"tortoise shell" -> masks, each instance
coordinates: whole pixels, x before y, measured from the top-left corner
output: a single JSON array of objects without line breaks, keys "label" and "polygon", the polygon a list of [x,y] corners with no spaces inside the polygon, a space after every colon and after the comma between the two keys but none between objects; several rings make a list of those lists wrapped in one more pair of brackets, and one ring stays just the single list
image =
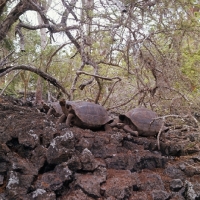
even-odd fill
[{"label": "tortoise shell", "polygon": [[52,108],[54,109],[56,113],[62,115],[63,113],[62,109],[59,103],[60,102],[52,102],[51,105]]},{"label": "tortoise shell", "polygon": [[119,118],[124,119],[124,117],[126,117],[131,120],[131,121],[136,128],[140,135],[154,135],[158,133],[160,131],[162,124],[161,120],[153,120],[158,117],[157,113],[153,112],[153,111],[146,108],[135,108],[129,111],[124,115],[120,115]]},{"label": "tortoise shell", "polygon": [[66,102],[66,106],[70,105],[72,107],[72,111],[75,115],[77,117],[80,119],[84,126],[93,127],[98,127],[104,125],[109,122],[111,121],[106,110],[103,106],[90,102],[83,101],[75,102],[68,102],[70,101]]}]

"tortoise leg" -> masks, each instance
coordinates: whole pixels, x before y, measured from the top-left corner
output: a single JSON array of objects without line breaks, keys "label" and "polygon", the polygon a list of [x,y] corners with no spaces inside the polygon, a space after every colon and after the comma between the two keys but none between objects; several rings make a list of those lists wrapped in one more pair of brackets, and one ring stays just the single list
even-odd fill
[{"label": "tortoise leg", "polygon": [[72,119],[74,116],[75,115],[71,113],[69,114],[68,114],[66,122],[66,126],[69,127],[70,127]]},{"label": "tortoise leg", "polygon": [[110,123],[109,124],[110,127],[118,127],[119,120],[118,119],[114,119],[114,121]]},{"label": "tortoise leg", "polygon": [[112,131],[112,129],[110,125],[111,124],[105,124],[104,126],[104,130],[110,132],[108,131]]},{"label": "tortoise leg", "polygon": [[64,123],[66,119],[66,115],[64,114],[60,116],[56,123],[56,124],[63,123]]},{"label": "tortoise leg", "polygon": [[127,132],[132,134],[131,135],[138,137],[138,131],[134,131],[131,129],[129,125],[124,125],[123,129]]},{"label": "tortoise leg", "polygon": [[50,108],[47,113],[47,116],[50,116],[52,113],[53,112],[53,108]]}]

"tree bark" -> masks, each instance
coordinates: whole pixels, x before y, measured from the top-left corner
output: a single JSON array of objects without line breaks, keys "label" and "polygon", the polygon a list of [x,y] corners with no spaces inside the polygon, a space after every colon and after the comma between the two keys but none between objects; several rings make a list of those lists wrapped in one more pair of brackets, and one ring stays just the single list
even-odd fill
[{"label": "tree bark", "polygon": [[[3,20],[0,24],[0,41],[4,39],[6,36],[11,27],[19,18],[25,11],[30,10],[35,10],[31,5],[28,0],[21,0],[11,11],[8,15],[5,20]],[[5,5],[2,5],[1,3],[0,7],[0,11],[1,13],[1,8],[3,9]],[[3,1],[4,4],[8,1],[5,2]]]}]

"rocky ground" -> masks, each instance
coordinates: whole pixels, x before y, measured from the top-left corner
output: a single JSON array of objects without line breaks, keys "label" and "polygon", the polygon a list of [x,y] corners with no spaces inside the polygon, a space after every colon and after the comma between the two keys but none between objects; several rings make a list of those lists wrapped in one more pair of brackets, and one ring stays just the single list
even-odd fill
[{"label": "rocky ground", "polygon": [[200,171],[199,134],[198,130],[185,128],[175,129],[171,128],[165,135],[165,139],[161,140],[161,150],[158,151],[156,138],[133,137],[120,130],[116,129],[110,132],[83,130],[75,127],[69,129],[60,127],[56,127],[55,123],[57,119],[52,116],[48,117],[29,104],[25,105],[20,101],[13,99],[4,97],[0,97],[0,200],[30,200],[34,199],[41,200],[92,200],[94,199],[103,200],[195,200],[200,199]]}]

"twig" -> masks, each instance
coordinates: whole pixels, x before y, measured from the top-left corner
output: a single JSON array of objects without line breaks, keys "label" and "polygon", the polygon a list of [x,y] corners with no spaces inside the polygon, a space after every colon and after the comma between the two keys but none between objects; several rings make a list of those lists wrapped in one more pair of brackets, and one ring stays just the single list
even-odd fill
[{"label": "twig", "polygon": [[2,90],[0,94],[1,95],[2,95],[11,82],[12,82],[17,75],[19,75],[19,73],[23,70],[21,70],[17,72],[11,79],[7,84]]},{"label": "twig", "polygon": [[83,74],[91,76],[102,79],[106,80],[111,81],[114,79],[117,79],[121,81],[121,78],[120,77],[116,77],[110,78],[97,75],[88,73],[86,72],[81,71],[77,71],[76,74],[78,75]]},{"label": "twig", "polygon": [[163,130],[165,122],[164,119],[163,119],[161,127],[157,136],[157,140],[158,150],[160,150],[160,136]]},{"label": "twig", "polygon": [[50,57],[50,58],[47,63],[45,71],[46,73],[48,69],[49,68],[53,58],[57,53],[59,51],[65,46],[70,43],[65,43],[62,45],[57,49],[56,49]]},{"label": "twig", "polygon": [[119,79],[115,81],[112,86],[109,93],[106,98],[102,104],[102,106],[104,106],[111,94],[113,90],[115,85],[116,85],[117,82],[121,81],[121,79]]},{"label": "twig", "polygon": [[139,92],[137,92],[134,96],[125,102],[121,104],[108,108],[107,107],[108,112],[109,110],[123,106],[127,104],[132,100],[139,94],[141,93]]},{"label": "twig", "polygon": [[0,77],[4,76],[5,75],[14,70],[25,70],[30,71],[37,74],[52,84],[56,87],[62,90],[62,92],[68,96],[69,99],[70,97],[70,95],[69,94],[63,86],[54,78],[48,74],[44,72],[39,69],[32,66],[26,65],[18,65],[16,66],[9,66],[1,70],[0,71]]},{"label": "twig", "polygon": [[97,83],[99,88],[95,101],[96,105],[98,102],[101,94],[102,88],[102,86],[100,81],[99,78],[95,77],[95,79]]},{"label": "twig", "polygon": [[162,124],[158,134],[157,137],[158,150],[160,150],[160,136],[163,130],[166,119],[166,118],[170,117],[181,118],[184,120],[184,118],[190,117],[194,120],[198,127],[199,129],[199,124],[195,117],[194,117],[191,115],[179,116],[181,115],[166,115],[164,116],[158,117],[152,120],[153,121],[149,124],[152,124],[155,120],[162,119]]}]

